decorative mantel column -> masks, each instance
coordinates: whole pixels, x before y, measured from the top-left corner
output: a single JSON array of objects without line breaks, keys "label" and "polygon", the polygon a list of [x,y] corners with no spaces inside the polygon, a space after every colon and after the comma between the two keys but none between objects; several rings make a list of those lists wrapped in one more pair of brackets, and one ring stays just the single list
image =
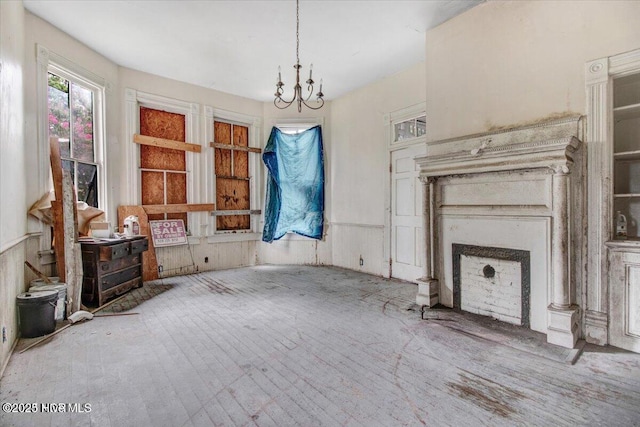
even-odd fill
[{"label": "decorative mantel column", "polygon": [[553,202],[552,217],[552,258],[553,262],[552,271],[553,278],[552,307],[559,309],[566,309],[570,307],[570,299],[568,281],[568,219],[567,215],[568,211],[567,188],[569,169],[566,165],[552,167],[553,174],[552,185]]},{"label": "decorative mantel column", "polygon": [[553,200],[552,221],[552,301],[548,308],[548,325],[547,342],[569,348],[575,347],[578,336],[578,307],[571,304],[570,286],[568,270],[569,266],[569,259],[568,244],[569,240],[568,213],[569,200],[568,195],[569,166],[565,164],[550,166],[553,172],[552,187]]},{"label": "decorative mantel column", "polygon": [[435,177],[420,176],[420,181],[422,182],[423,196],[423,234],[424,242],[423,244],[424,250],[423,277],[416,280],[418,284],[418,293],[416,297],[416,303],[421,306],[432,307],[439,302],[439,286],[438,281],[435,277],[434,265],[435,263],[433,245],[433,238],[435,235],[435,227],[432,227],[432,221],[431,214],[433,190]]}]

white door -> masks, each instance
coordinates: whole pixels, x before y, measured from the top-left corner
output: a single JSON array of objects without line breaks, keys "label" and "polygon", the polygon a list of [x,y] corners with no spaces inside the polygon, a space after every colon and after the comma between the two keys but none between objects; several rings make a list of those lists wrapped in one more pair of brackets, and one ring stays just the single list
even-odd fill
[{"label": "white door", "polygon": [[422,197],[422,188],[419,179],[419,168],[414,161],[414,157],[426,154],[426,144],[418,144],[391,152],[391,277],[410,281],[414,281],[423,276],[422,266],[423,260]]}]

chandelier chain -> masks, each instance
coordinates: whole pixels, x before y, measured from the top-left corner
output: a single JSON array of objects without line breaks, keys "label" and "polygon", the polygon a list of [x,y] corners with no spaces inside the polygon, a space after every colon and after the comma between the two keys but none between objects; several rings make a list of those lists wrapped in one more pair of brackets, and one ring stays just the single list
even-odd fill
[{"label": "chandelier chain", "polygon": [[320,82],[319,90],[316,94],[315,106],[308,103],[313,94],[314,86],[314,81],[312,77],[312,72],[313,64],[310,64],[309,77],[306,81],[307,89],[307,94],[303,96],[302,91],[302,87],[300,83],[300,69],[303,67],[300,65],[299,48],[300,41],[299,32],[299,0],[296,0],[296,63],[294,66],[296,77],[293,96],[289,101],[282,98],[284,92],[283,88],[284,84],[281,77],[280,66],[278,68],[278,79],[276,85],[275,97],[273,102],[276,108],[281,109],[285,109],[295,103],[301,113],[303,105],[313,110],[319,110],[324,104],[324,95],[322,92],[322,78]]}]

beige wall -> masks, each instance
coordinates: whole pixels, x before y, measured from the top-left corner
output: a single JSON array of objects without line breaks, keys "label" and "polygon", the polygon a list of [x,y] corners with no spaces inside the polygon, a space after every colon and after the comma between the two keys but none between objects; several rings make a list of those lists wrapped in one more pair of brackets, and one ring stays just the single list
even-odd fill
[{"label": "beige wall", "polygon": [[424,63],[420,63],[408,69],[347,94],[332,103],[332,133],[331,170],[333,203],[334,207],[331,218],[331,222],[383,225],[385,220],[384,191],[385,180],[389,179],[388,169],[389,161],[387,134],[385,128],[384,115],[425,101]]},{"label": "beige wall", "polygon": [[[108,85],[106,92],[106,135],[109,194],[108,219],[115,223],[116,218],[116,208],[121,203],[123,189],[121,181],[123,161],[124,96],[124,88],[130,88],[144,92],[187,102],[191,102],[258,117],[262,117],[262,103],[256,101],[121,67],[34,15],[25,11],[25,44],[26,50],[25,81],[31,83],[25,85],[26,101],[27,139],[32,145],[30,149],[36,150],[37,109],[36,82],[36,45],[40,44],[52,52],[65,58],[92,73],[104,79]],[[38,188],[38,181],[35,176],[30,176],[28,182],[28,192],[29,204],[36,200],[45,189]],[[38,171],[37,156],[31,156],[28,160],[28,169]],[[201,123],[204,127],[204,120],[201,116]]]},{"label": "beige wall", "polygon": [[[119,91],[124,97],[125,89],[131,89],[140,92],[187,103],[194,104],[198,107],[198,112],[192,116],[198,124],[193,130],[193,140],[187,142],[204,145],[201,153],[196,156],[194,162],[199,165],[198,174],[192,174],[193,179],[200,184],[194,188],[204,189],[197,200],[189,202],[194,203],[206,203],[215,202],[206,185],[208,174],[214,172],[207,169],[207,160],[213,155],[213,151],[205,140],[205,129],[206,125],[205,107],[211,107],[260,119],[262,115],[262,103],[252,100],[178,81],[122,67],[119,74]],[[120,158],[120,180],[126,179],[125,163],[124,150],[127,144],[134,144],[126,134],[125,117],[126,110],[123,103],[121,114],[122,127],[121,132],[121,137],[123,141],[121,145],[122,156]],[[122,182],[122,192],[116,197],[115,202],[120,205],[125,199],[127,182]],[[206,223],[207,217],[206,213],[193,213],[200,216],[202,224]],[[191,230],[197,235],[202,230]]]},{"label": "beige wall", "polygon": [[[118,90],[123,98],[125,89],[133,89],[137,91],[185,102],[197,104],[199,108],[199,127],[194,132],[196,140],[187,142],[206,145],[198,157],[200,168],[198,177],[194,173],[193,178],[200,181],[200,188],[206,188],[207,174],[214,172],[206,168],[206,157],[214,155],[204,140],[206,123],[205,106],[254,117],[262,118],[262,102],[240,97],[182,82],[126,68],[120,68]],[[209,270],[239,267],[256,264],[256,243],[252,241],[239,241],[223,243],[208,243],[206,236],[197,237],[201,230],[192,230],[195,236],[189,239],[189,246],[158,248],[156,252],[158,263],[163,269],[163,276],[177,275]],[[121,134],[122,140],[119,165],[120,178],[124,177],[126,165],[123,150],[124,144],[131,143],[125,134],[125,109],[123,105],[121,121],[122,125]],[[123,182],[121,192],[113,199],[117,206],[126,200],[125,187],[127,183]],[[200,194],[198,203],[214,202],[213,193],[208,194],[208,190]],[[209,217],[207,212],[191,213],[193,219],[198,214],[201,224],[205,225]],[[257,142],[261,142],[260,135]]]},{"label": "beige wall", "polygon": [[140,91],[188,102],[212,106],[212,107],[253,116],[258,117],[262,117],[262,102],[257,101],[194,85],[178,81],[123,67],[120,67],[119,72],[120,79],[119,83],[121,92],[126,88],[131,88]]},{"label": "beige wall", "polygon": [[497,127],[511,126],[540,120],[551,116],[572,113],[585,114],[585,95],[584,65],[587,61],[628,51],[640,47],[640,1],[490,1],[480,5],[428,32],[426,36],[426,58],[427,114],[429,125],[428,140],[436,140],[481,132]]},{"label": "beige wall", "polygon": [[23,78],[24,56],[24,14],[21,2],[11,2],[1,1],[0,6],[0,63],[2,67],[0,74],[0,145],[0,313],[0,375],[1,375],[17,337],[18,331],[16,296],[25,289],[24,261],[27,243],[26,236],[26,212],[27,208],[25,195],[26,181],[25,159],[24,114]]},{"label": "beige wall", "polygon": [[24,63],[24,14],[21,2],[0,2],[0,59],[2,68],[0,74],[0,91],[2,98],[0,105],[0,183],[0,217],[3,221],[0,230],[0,252],[10,247],[26,233],[26,213],[27,207],[25,197],[26,185],[24,119],[23,73]]},{"label": "beige wall", "polygon": [[[384,115],[425,102],[425,63],[419,63],[411,68],[349,93],[332,102],[331,121],[331,168],[328,172],[331,184],[332,207],[330,220],[336,233],[332,250],[332,264],[378,275],[388,275],[389,260],[385,258],[385,245],[389,245],[385,239],[384,226],[388,209],[385,190],[390,179],[389,170],[390,156],[388,148],[388,132],[385,126]],[[364,266],[358,265],[362,255]]]},{"label": "beige wall", "polygon": [[[37,144],[37,109],[36,76],[37,66],[36,45],[40,45],[72,62],[106,81],[106,156],[108,187],[107,217],[114,225],[117,220],[116,210],[125,198],[126,182],[122,181],[125,163],[123,146],[127,143],[124,133],[124,92],[126,88],[187,102],[200,104],[200,124],[199,135],[204,135],[204,105],[257,117],[262,117],[264,103],[121,67],[100,55],[43,20],[25,11],[25,81],[32,83],[25,85],[26,103],[25,107],[27,127],[28,152],[37,153],[39,148]],[[255,264],[255,242],[216,243],[210,244],[204,239],[192,238],[192,252],[186,253],[182,248],[162,250],[164,272],[170,275],[212,269],[236,267]],[[40,184],[40,174],[45,174],[45,183],[49,180],[48,156],[43,166],[40,156],[34,155],[27,158],[27,169],[34,171],[26,180],[28,205],[39,198],[49,186]],[[36,232],[41,226],[34,220],[30,220],[30,227]],[[204,262],[205,257],[209,257],[209,263]]]}]

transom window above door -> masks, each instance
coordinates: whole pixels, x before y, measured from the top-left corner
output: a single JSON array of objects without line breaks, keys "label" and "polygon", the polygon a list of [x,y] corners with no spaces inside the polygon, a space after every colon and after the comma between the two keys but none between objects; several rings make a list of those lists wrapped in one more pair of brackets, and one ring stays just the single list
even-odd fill
[{"label": "transom window above door", "polygon": [[402,121],[394,124],[394,129],[393,142],[398,142],[420,137],[424,136],[426,133],[426,116],[424,115],[418,117]]}]

